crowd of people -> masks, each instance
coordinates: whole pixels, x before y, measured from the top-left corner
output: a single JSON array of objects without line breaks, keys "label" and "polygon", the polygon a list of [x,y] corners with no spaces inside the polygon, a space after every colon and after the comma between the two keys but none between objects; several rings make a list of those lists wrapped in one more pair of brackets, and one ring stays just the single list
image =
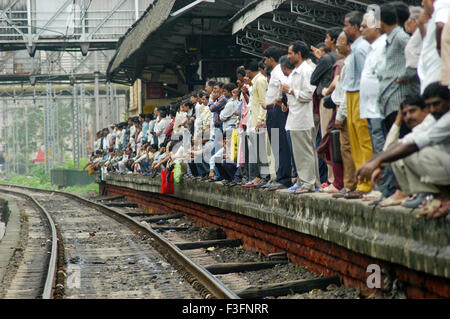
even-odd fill
[{"label": "crowd of people", "polygon": [[391,2],[364,13],[356,11],[346,14],[342,27],[328,29],[323,43],[316,44],[294,41],[286,48],[270,47],[264,51],[262,61],[252,60],[236,70],[237,83],[222,83],[212,79],[206,82],[204,89],[193,92],[168,106],[159,106],[150,114],[143,114],[97,132],[94,152],[88,165],[91,171],[100,170],[106,174],[110,172],[156,176],[163,170],[172,170],[178,163],[182,168],[184,177],[220,183],[228,187],[235,186],[285,192],[295,195],[316,192],[329,193],[336,198],[355,199],[360,198],[381,206],[401,205],[419,209],[418,217],[439,218],[450,212],[450,118],[449,105],[450,65],[450,0],[423,0],[422,7],[409,6],[399,1]]}]

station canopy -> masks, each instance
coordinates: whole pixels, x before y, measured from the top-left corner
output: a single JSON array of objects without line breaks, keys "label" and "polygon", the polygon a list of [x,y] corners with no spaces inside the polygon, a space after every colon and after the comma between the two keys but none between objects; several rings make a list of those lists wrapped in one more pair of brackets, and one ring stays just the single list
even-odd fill
[{"label": "station canopy", "polygon": [[[119,41],[116,51],[108,66],[107,77],[109,81],[130,85],[138,78],[151,80],[151,73],[156,71],[160,72],[166,68],[180,70],[201,60],[213,57],[229,59],[233,57],[261,57],[265,49],[271,46],[277,46],[287,49],[288,45],[297,39],[313,45],[324,41],[327,29],[338,26],[342,28],[345,16],[348,12],[356,10],[365,12],[374,3],[378,5],[391,1],[349,0],[259,0],[254,1],[234,0],[199,0],[195,1],[175,0],[155,0],[145,13],[126,33]],[[403,1],[409,5],[420,5],[420,0]]]}]

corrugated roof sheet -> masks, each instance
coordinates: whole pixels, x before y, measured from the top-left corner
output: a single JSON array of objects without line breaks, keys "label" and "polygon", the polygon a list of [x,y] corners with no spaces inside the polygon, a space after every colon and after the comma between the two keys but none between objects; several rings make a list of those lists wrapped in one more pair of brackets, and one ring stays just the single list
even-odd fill
[{"label": "corrugated roof sheet", "polygon": [[109,74],[113,73],[125,60],[138,50],[151,33],[158,29],[167,19],[173,7],[176,0],[156,0],[145,14],[137,21],[133,25],[121,39],[118,44],[118,47],[116,53],[112,59],[107,72]]}]

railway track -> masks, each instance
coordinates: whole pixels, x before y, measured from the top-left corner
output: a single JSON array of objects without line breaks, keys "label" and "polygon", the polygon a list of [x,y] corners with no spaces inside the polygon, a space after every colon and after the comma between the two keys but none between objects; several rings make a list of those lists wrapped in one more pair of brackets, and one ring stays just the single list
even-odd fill
[{"label": "railway track", "polygon": [[12,186],[4,187],[0,185],[0,192],[8,192],[34,201],[36,207],[40,206],[53,219],[59,234],[59,255],[52,259],[59,260],[58,267],[48,270],[47,281],[52,283],[52,295],[44,297],[69,298],[177,298],[182,299],[205,298],[231,299],[276,297],[326,289],[330,286],[340,286],[339,277],[309,277],[292,280],[273,282],[260,286],[242,274],[246,273],[270,271],[274,272],[289,262],[283,253],[273,255],[261,260],[221,262],[213,256],[220,248],[242,250],[241,240],[216,237],[220,239],[195,239],[185,234],[200,233],[205,229],[195,226],[181,214],[149,213],[139,212],[134,203],[129,203],[122,196],[108,197],[99,197],[94,201],[73,194]]},{"label": "railway track", "polygon": [[[238,297],[212,275],[185,255],[177,247],[150,228],[144,226],[132,218],[114,209],[99,203],[95,203],[73,194],[14,186],[0,186],[0,192],[21,197],[33,202],[51,216],[56,227],[52,235],[52,247],[57,245],[56,228],[60,234],[60,249],[52,249],[50,264],[54,264],[57,259],[65,259],[58,268],[50,269],[46,275],[46,282],[57,283],[50,285],[53,289],[50,295],[44,294],[43,298],[53,297],[53,292],[58,292],[59,297],[70,298],[180,298],[184,299],[199,298],[213,298],[230,299]],[[57,281],[57,277],[64,277],[64,288],[62,283]],[[65,257],[56,255],[64,251]],[[63,297],[61,293],[62,287],[64,291]],[[163,255],[169,263],[160,256]]]},{"label": "railway track", "polygon": [[[111,207],[119,207],[126,214],[136,219],[141,223],[153,228],[179,248],[189,257],[214,275],[241,298],[262,298],[291,297],[295,295],[302,299],[309,293],[308,298],[321,290],[326,292],[322,295],[326,298],[332,298],[339,295],[344,298],[357,298],[359,289],[341,286],[338,276],[323,277],[315,275],[304,267],[290,263],[285,253],[281,252],[263,256],[256,253],[243,251],[241,239],[226,239],[226,235],[220,228],[204,228],[196,226],[194,222],[181,213],[173,214],[167,214],[163,212],[148,212],[137,209],[137,204],[126,201],[125,196],[111,196],[109,197],[98,197],[97,200]],[[340,291],[333,294],[334,288]]]},{"label": "railway track", "polygon": [[[13,210],[22,212],[20,219],[23,226],[20,230],[19,234],[20,238],[18,244],[12,252],[11,259],[2,282],[0,284],[0,298],[10,299],[37,298],[42,298],[46,299],[50,298],[55,270],[56,240],[52,235],[56,234],[54,223],[45,210],[33,201],[26,200],[21,197],[11,194],[4,196],[11,203]],[[7,290],[4,288],[8,286]]]}]

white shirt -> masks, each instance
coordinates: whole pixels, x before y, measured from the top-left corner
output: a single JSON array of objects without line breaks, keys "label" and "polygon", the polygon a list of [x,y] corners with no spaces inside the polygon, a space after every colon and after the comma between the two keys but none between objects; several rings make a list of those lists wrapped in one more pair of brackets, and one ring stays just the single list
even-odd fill
[{"label": "white shirt", "polygon": [[418,29],[414,32],[405,48],[406,66],[408,68],[412,68],[417,69],[419,59],[422,48],[422,39],[421,34],[419,28],[416,28]]},{"label": "white shirt", "polygon": [[162,118],[159,122],[156,123],[155,128],[154,130],[156,134],[159,134],[158,139],[158,146],[162,143],[164,142],[166,136],[165,132],[169,126],[171,122],[171,118],[169,117],[164,117],[166,118]]},{"label": "white shirt", "polygon": [[195,112],[194,131],[194,135],[198,134],[199,130],[201,130],[202,124],[202,118],[201,116],[203,112],[203,106],[202,104],[198,102],[195,106]]},{"label": "white shirt", "polygon": [[281,100],[282,96],[280,89],[281,84],[287,82],[287,78],[283,73],[280,64],[279,64],[272,70],[271,74],[270,79],[265,97],[265,101],[266,105],[270,105],[275,103],[277,99],[278,100]]},{"label": "white shirt", "polygon": [[[214,120],[212,116],[211,115],[209,126],[210,126],[210,140],[214,140],[215,134]],[[213,104],[212,95],[211,93],[210,96],[210,97],[208,106],[207,106],[209,110],[209,106],[212,102]],[[211,114],[212,115],[212,111]]]},{"label": "white shirt", "polygon": [[393,124],[386,138],[385,144],[382,151],[386,151],[388,149],[398,141],[402,143],[404,143],[405,140],[407,143],[410,138],[411,134],[415,132],[425,131],[429,126],[433,125],[436,121],[432,114],[430,113],[429,113],[420,124],[416,125],[412,130],[412,132],[404,136],[403,139],[399,139],[400,131],[400,127],[396,125],[396,123]]},{"label": "white shirt", "polygon": [[126,128],[125,130],[123,127],[122,132],[120,138],[120,145],[122,145],[124,143],[125,139]]},{"label": "white shirt", "polygon": [[239,105],[239,101],[232,98],[230,98],[224,108],[220,113],[219,118],[223,123],[223,131],[224,133],[231,129],[232,125],[236,126],[237,122],[237,117],[234,113],[237,109]]},{"label": "white shirt", "polygon": [[301,65],[293,70],[289,76],[287,81],[290,88],[294,90],[294,95],[287,94],[289,107],[289,111],[285,129],[288,130],[308,130],[314,127],[313,108],[313,103],[312,98],[315,88],[316,87],[310,84],[310,79],[314,69],[312,65],[305,61]]},{"label": "white shirt", "polygon": [[182,126],[183,121],[187,119],[187,112],[178,111],[176,115],[173,127],[173,134],[182,134],[185,128],[186,127]]},{"label": "white shirt", "polygon": [[435,145],[439,145],[443,151],[450,152],[450,110],[440,118],[440,119],[428,126],[422,130],[413,132],[409,134],[402,139],[402,144],[415,143],[420,150],[427,146]]},{"label": "white shirt", "polygon": [[130,139],[136,132],[136,126],[133,124],[130,128]]},{"label": "white shirt", "polygon": [[171,154],[172,160],[176,163],[188,162],[188,159],[189,153],[186,152],[182,144],[176,151],[177,152],[171,152]]},{"label": "white shirt", "polygon": [[360,85],[360,119],[371,118],[383,118],[377,106],[377,99],[379,88],[379,84],[376,71],[383,55],[383,51],[386,45],[386,34],[383,34],[371,44],[371,50],[368,54],[365,61],[361,76]]},{"label": "white shirt", "polygon": [[426,34],[423,40],[423,45],[418,64],[418,74],[421,82],[420,89],[422,94],[428,85],[434,82],[440,81],[441,67],[441,60],[436,47],[436,23],[441,22],[446,23],[450,9],[450,0],[438,0],[434,2],[434,11],[432,16],[428,23]]},{"label": "white shirt", "polygon": [[252,96],[253,86],[249,86],[248,88],[248,92],[249,100],[247,104],[248,110],[247,117],[247,132],[252,131],[254,131],[254,128],[252,128],[249,126],[248,125],[251,121],[252,115],[252,111],[250,106],[252,102]]},{"label": "white shirt", "polygon": [[334,91],[332,92],[331,97],[332,100],[338,107],[336,115],[336,120],[342,122],[347,118],[347,109],[346,92],[343,87],[343,81],[349,64],[349,60],[347,56],[344,60],[339,76],[339,78]]},{"label": "white shirt", "polygon": [[108,139],[109,133],[108,135],[103,137],[103,150],[107,150],[109,147],[109,137]]},{"label": "white shirt", "polygon": [[99,150],[101,145],[101,138],[99,138],[95,140],[94,145],[94,151]]},{"label": "white shirt", "polygon": [[118,149],[120,144],[121,137],[123,133],[123,130],[117,130],[116,134],[115,143],[115,149]]}]

